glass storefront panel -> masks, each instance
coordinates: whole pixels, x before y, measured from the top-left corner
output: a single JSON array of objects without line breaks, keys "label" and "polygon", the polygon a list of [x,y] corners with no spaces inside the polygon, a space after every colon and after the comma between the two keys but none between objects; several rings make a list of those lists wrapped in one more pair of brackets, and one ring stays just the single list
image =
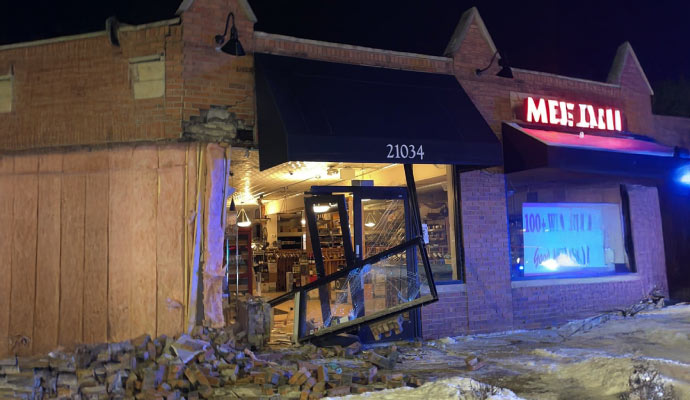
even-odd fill
[{"label": "glass storefront panel", "polygon": [[363,199],[362,204],[363,248],[363,258],[369,257],[402,243],[406,240],[405,234],[405,205],[403,200],[385,199]]},{"label": "glass storefront panel", "polygon": [[[327,331],[353,325],[407,310],[431,300],[430,287],[420,254],[420,247],[413,242],[409,242],[388,256],[368,263],[344,276],[306,291],[304,295],[305,311],[304,319],[306,323],[304,335],[322,334]],[[362,293],[364,310],[359,310],[352,293]],[[324,296],[329,301],[325,320],[321,300]],[[403,313],[403,320],[410,317]]]},{"label": "glass storefront panel", "polygon": [[625,245],[624,222],[619,185],[611,184],[599,186],[577,185],[559,185],[517,188],[508,192],[509,225],[511,244],[511,275],[513,279],[561,278],[605,275],[632,272]]},{"label": "glass storefront panel", "polygon": [[428,240],[427,249],[434,278],[437,282],[457,280],[456,267],[457,269],[455,242],[455,225],[451,209],[454,201],[452,184],[449,184],[447,175],[433,181],[420,183],[418,187],[418,198],[423,228],[428,233]]}]

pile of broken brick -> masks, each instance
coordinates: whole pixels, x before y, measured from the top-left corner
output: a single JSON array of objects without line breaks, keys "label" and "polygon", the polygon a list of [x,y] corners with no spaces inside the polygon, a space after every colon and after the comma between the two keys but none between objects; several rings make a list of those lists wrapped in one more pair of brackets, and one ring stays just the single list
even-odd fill
[{"label": "pile of broken brick", "polygon": [[143,399],[203,399],[226,398],[260,399],[264,398],[313,399],[332,397],[405,386],[420,386],[423,382],[419,378],[394,371],[399,355],[396,345],[364,351],[358,341],[344,348],[339,346],[318,348],[312,345],[276,349],[257,354],[239,343],[232,330],[198,328],[190,335],[182,335],[176,338],[162,336],[154,339],[146,335],[130,341],[117,343],[79,346],[74,352],[55,351],[43,356],[31,357],[18,357],[0,360],[0,398],[40,399],[45,398],[110,399],[130,398]]}]

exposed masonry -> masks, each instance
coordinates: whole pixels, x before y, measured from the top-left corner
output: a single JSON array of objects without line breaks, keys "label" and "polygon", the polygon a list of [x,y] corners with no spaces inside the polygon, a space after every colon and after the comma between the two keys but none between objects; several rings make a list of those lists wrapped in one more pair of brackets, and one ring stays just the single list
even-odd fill
[{"label": "exposed masonry", "polygon": [[223,142],[241,146],[251,146],[254,144],[253,135],[253,126],[248,125],[242,120],[237,118],[236,114],[230,111],[231,107],[220,105],[211,105],[210,109],[201,110],[199,116],[192,116],[189,121],[183,121],[183,129],[182,138],[186,140],[214,142]]}]

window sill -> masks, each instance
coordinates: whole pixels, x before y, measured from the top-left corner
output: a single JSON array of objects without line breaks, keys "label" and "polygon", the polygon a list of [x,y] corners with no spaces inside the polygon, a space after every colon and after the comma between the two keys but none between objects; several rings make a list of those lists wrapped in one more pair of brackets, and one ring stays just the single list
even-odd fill
[{"label": "window sill", "polygon": [[[466,293],[466,284],[462,283],[456,281],[456,282],[441,284],[436,284],[436,289],[438,294],[449,293]],[[422,295],[429,294],[429,290],[422,290]]]},{"label": "window sill", "polygon": [[511,281],[511,288],[537,287],[546,286],[571,285],[604,283],[617,282],[627,282],[638,281],[641,279],[638,273],[632,273],[628,274],[616,275],[600,277],[578,278],[562,278],[540,279],[517,281]]}]

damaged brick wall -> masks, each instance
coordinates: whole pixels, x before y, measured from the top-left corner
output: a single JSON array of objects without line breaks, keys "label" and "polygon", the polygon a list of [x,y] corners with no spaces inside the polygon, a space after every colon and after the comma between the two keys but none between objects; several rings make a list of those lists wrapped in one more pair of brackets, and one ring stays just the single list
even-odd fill
[{"label": "damaged brick wall", "polygon": [[211,104],[210,109],[201,109],[198,116],[191,116],[189,121],[183,121],[183,139],[193,141],[218,142],[222,142],[244,147],[252,147],[254,143],[253,127],[246,125],[244,120],[238,119],[236,113],[231,111],[233,107],[212,105]]},{"label": "damaged brick wall", "polygon": [[0,358],[16,352],[21,355],[49,351],[60,345],[124,340],[146,333],[153,335],[181,333],[183,327],[185,294],[184,245],[185,221],[193,221],[193,213],[185,209],[186,190],[195,187],[196,144],[121,146],[109,148],[29,155],[3,156],[0,160],[0,273],[4,277],[0,281]]},{"label": "damaged brick wall", "polygon": [[[41,45],[24,44],[0,46],[0,75],[13,71],[14,91],[14,104],[11,112],[0,113],[0,125],[4,127],[0,139],[0,150],[15,150],[140,141],[152,141],[178,139],[181,134],[182,100],[182,25],[165,25],[139,29],[122,29],[119,33],[120,47],[112,46],[105,31],[85,38],[52,41]],[[130,59],[162,55],[165,61],[165,94],[161,97],[135,100],[131,80]]]},{"label": "damaged brick wall", "polygon": [[[253,23],[244,10],[234,0],[196,0],[182,15],[183,22],[184,58],[182,65],[183,70],[184,92],[182,108],[183,120],[183,135],[185,139],[218,142],[226,142],[236,146],[256,146],[256,139],[254,134],[255,118],[254,72],[253,43]],[[233,11],[241,43],[248,54],[241,57],[233,56],[216,50],[214,36],[224,32],[227,13]]]}]

